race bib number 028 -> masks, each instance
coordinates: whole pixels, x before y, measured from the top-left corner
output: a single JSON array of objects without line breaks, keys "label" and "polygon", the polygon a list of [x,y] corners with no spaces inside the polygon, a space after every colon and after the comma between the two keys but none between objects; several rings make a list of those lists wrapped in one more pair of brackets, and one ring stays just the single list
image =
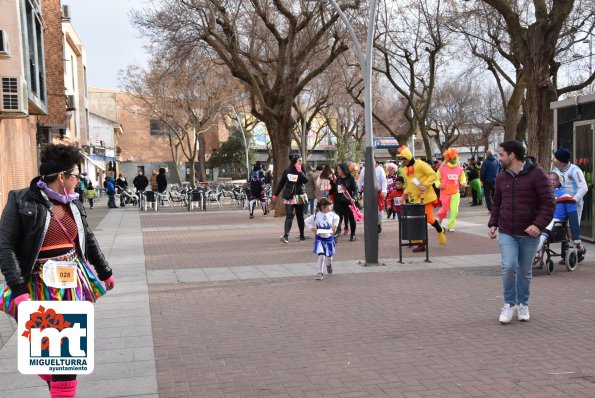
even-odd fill
[{"label": "race bib number 028", "polygon": [[77,270],[77,266],[76,262],[48,260],[43,266],[43,277],[44,283],[48,286],[56,288],[77,288],[77,280],[76,276]]}]

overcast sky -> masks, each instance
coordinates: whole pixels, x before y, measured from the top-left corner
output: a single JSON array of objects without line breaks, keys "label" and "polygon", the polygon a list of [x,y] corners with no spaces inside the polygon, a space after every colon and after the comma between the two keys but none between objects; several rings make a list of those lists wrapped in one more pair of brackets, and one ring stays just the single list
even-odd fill
[{"label": "overcast sky", "polygon": [[117,89],[118,72],[130,64],[145,64],[146,57],[142,48],[143,44],[136,29],[131,25],[129,15],[130,9],[139,9],[149,2],[145,0],[102,0],[98,1],[80,0],[64,0],[63,4],[70,5],[71,19],[74,27],[82,41],[87,54],[87,70],[89,86],[94,87]]}]

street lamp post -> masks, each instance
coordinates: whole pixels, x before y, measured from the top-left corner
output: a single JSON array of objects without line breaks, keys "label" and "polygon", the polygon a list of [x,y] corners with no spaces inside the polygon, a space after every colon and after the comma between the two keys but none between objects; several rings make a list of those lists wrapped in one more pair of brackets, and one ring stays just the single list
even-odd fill
[{"label": "street lamp post", "polygon": [[249,151],[245,131],[241,122],[235,109],[231,104],[230,107],[232,109],[233,113],[242,133],[244,145],[245,153],[245,164],[247,175],[246,177],[246,181],[249,182],[250,178]]},{"label": "street lamp post", "polygon": [[[593,72],[593,66],[592,62],[593,54],[593,33],[591,33],[590,32],[588,41],[589,47],[589,74],[590,76]],[[589,88],[588,93],[591,94],[593,93],[593,83],[591,83],[590,85],[589,83]],[[586,41],[587,40],[583,41],[586,42]]]},{"label": "street lamp post", "polygon": [[364,88],[365,128],[365,162],[367,170],[364,177],[364,192],[365,196],[364,219],[365,261],[366,265],[378,265],[378,216],[377,212],[378,206],[377,188],[375,174],[373,146],[372,103],[372,55],[376,16],[377,0],[371,0],[368,19],[367,34],[367,41],[366,54],[363,53],[361,46],[352,26],[348,19],[335,0],[328,0],[333,6],[348,30],[355,47],[355,52],[362,71]]}]

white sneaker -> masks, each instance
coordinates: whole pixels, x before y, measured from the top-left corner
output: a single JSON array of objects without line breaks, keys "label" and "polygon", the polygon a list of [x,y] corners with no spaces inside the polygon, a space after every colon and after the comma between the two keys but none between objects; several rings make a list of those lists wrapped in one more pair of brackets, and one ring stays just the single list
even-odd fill
[{"label": "white sneaker", "polygon": [[516,306],[512,306],[509,304],[505,304],[500,315],[499,320],[501,323],[506,324],[511,322],[513,318],[514,314],[516,310]]},{"label": "white sneaker", "polygon": [[448,228],[448,232],[455,232],[455,228]]},{"label": "white sneaker", "polygon": [[323,274],[321,273],[317,273],[315,277],[316,280],[322,280],[323,278]]},{"label": "white sneaker", "polygon": [[520,304],[518,305],[517,314],[517,319],[520,321],[529,321],[530,317],[529,310],[527,305]]}]

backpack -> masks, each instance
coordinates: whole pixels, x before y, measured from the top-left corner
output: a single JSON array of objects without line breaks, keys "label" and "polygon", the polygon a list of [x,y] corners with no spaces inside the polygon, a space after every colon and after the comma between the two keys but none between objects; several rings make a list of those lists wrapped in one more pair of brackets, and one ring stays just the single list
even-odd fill
[{"label": "backpack", "polygon": [[80,191],[84,191],[87,190],[87,181],[83,178],[82,178],[79,183],[79,189]]},{"label": "backpack", "polygon": [[107,188],[107,181],[108,183],[107,179],[104,179],[103,186],[106,190]]}]

